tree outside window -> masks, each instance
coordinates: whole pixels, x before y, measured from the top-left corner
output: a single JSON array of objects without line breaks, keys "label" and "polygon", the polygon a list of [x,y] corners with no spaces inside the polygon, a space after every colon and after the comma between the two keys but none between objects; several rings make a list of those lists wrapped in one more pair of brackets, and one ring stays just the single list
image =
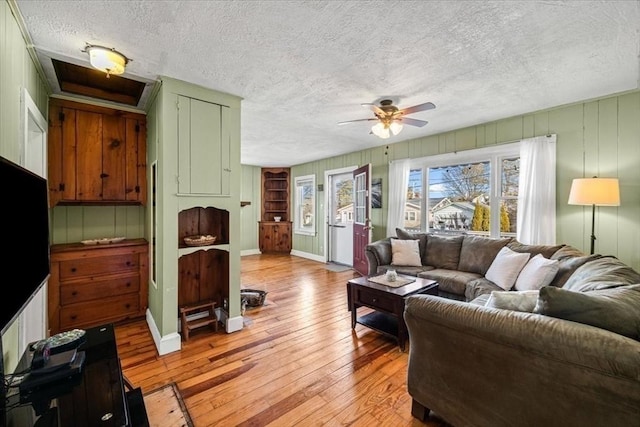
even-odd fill
[{"label": "tree outside window", "polygon": [[308,175],[295,178],[295,199],[294,204],[295,208],[294,219],[294,232],[298,234],[315,235],[315,197],[316,199],[315,175]]},{"label": "tree outside window", "polygon": [[[405,228],[414,231],[427,231],[435,233],[465,233],[492,236],[515,236],[517,223],[517,207],[519,176],[519,151],[516,144],[498,149],[487,149],[471,150],[463,156],[452,154],[425,158],[422,162],[418,161],[412,166],[407,191],[407,203],[405,207]],[[499,188],[494,189],[492,183],[498,183]],[[412,221],[412,214],[418,219]],[[463,157],[465,161],[459,161]]]}]

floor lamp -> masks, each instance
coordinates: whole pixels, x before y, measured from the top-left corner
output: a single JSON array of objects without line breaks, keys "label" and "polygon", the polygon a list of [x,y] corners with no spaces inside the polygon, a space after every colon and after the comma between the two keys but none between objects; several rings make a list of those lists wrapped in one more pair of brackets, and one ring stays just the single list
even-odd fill
[{"label": "floor lamp", "polygon": [[590,253],[594,255],[595,242],[596,238],[594,233],[595,227],[595,206],[620,206],[619,183],[618,178],[602,178],[594,177],[592,178],[579,178],[573,180],[569,197],[568,204],[575,205],[592,205],[592,224]]}]

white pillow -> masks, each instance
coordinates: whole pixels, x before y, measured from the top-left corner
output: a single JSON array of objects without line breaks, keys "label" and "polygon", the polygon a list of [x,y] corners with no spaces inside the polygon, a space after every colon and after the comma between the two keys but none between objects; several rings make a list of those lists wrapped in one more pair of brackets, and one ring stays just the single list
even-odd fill
[{"label": "white pillow", "polygon": [[391,238],[392,254],[392,265],[401,266],[411,266],[418,267],[422,266],[419,249],[419,240],[404,240]]},{"label": "white pillow", "polygon": [[546,258],[540,254],[539,254],[530,259],[520,273],[515,284],[515,289],[519,291],[539,289],[550,284],[558,272],[559,266],[559,260],[551,260]]},{"label": "white pillow", "polygon": [[539,290],[529,290],[525,291],[492,291],[489,298],[484,306],[495,308],[526,312],[533,312],[536,306],[539,293]]},{"label": "white pillow", "polygon": [[529,253],[520,253],[512,250],[505,246],[499,251],[485,275],[486,279],[490,280],[501,288],[508,291],[512,288],[519,274],[529,259],[530,255]]}]

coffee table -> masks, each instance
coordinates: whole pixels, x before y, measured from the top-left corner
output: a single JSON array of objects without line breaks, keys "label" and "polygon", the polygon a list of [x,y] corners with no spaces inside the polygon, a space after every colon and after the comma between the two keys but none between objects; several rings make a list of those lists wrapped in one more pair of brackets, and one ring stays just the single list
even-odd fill
[{"label": "coffee table", "polygon": [[[403,315],[406,297],[417,294],[425,294],[438,295],[438,283],[433,280],[410,276],[398,275],[398,279],[411,279],[415,281],[399,287],[392,287],[370,281],[368,277],[361,277],[349,280],[347,284],[348,308],[351,312],[352,328],[354,330],[357,323],[382,333],[396,338],[401,351],[405,350],[408,334]],[[375,310],[359,317],[356,310],[360,307],[367,307]]]}]

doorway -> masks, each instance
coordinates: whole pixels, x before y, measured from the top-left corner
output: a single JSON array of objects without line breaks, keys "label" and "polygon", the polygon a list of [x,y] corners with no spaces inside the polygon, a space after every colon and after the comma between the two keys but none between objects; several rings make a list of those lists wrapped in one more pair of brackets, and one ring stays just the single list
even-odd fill
[{"label": "doorway", "polygon": [[[31,97],[27,89],[23,87],[21,95],[21,128],[22,138],[21,163],[27,169],[43,177],[47,178],[47,137],[48,123]],[[22,354],[26,349],[28,343],[42,339],[48,336],[47,295],[47,284],[45,283],[25,308],[19,319],[19,340],[18,354]]]},{"label": "doorway", "polygon": [[327,171],[325,173],[326,198],[327,214],[326,229],[325,236],[327,236],[326,249],[327,247],[327,262],[329,262],[351,267],[353,263],[353,221],[354,217],[353,200],[354,195],[353,188],[353,171],[358,167],[355,166]]}]

